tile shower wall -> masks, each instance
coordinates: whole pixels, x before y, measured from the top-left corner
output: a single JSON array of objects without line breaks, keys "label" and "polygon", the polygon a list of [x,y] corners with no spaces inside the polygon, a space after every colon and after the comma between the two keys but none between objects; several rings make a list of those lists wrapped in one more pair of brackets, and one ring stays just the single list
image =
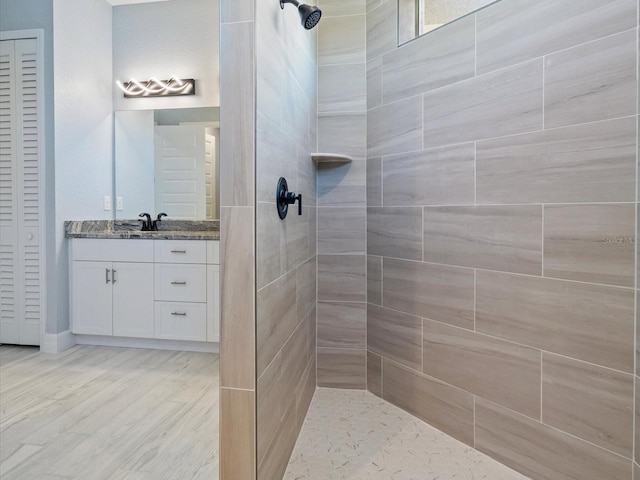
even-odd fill
[{"label": "tile shower wall", "polygon": [[319,386],[364,389],[366,385],[366,143],[366,7],[365,0],[318,0],[324,14],[318,28],[318,151],[350,155],[355,159],[352,163],[338,166],[321,166],[318,170],[318,262],[317,359],[318,365],[317,380]]},{"label": "tile shower wall", "polygon": [[[288,6],[281,10],[278,1],[255,1],[256,17],[261,20],[255,24],[256,74],[256,224],[257,231],[256,300],[256,414],[257,474],[259,480],[268,480],[282,478],[316,386],[316,170],[309,154],[317,149],[317,92],[316,30],[307,31],[300,24],[300,19],[295,8]],[[281,176],[286,178],[291,191],[302,194],[303,203],[302,216],[297,216],[297,205],[290,206],[288,217],[282,221],[277,214],[275,197],[276,183]]]},{"label": "tile shower wall", "polygon": [[[640,457],[638,359],[633,326],[637,320],[636,248],[638,97],[638,0],[504,0],[397,49],[395,0],[369,0],[366,5],[366,60],[367,150],[365,172],[348,180],[358,187],[366,176],[367,234],[366,266],[349,268],[337,256],[359,257],[362,242],[355,238],[361,224],[353,196],[343,200],[344,204],[324,206],[319,196],[320,239],[328,260],[319,262],[319,282],[336,268],[356,279],[367,270],[366,290],[353,281],[351,293],[333,283],[326,288],[345,302],[324,306],[321,288],[318,338],[329,348],[359,351],[364,330],[367,338],[367,389],[532,478],[567,479],[631,479]],[[327,23],[337,30],[333,63],[348,64],[350,75],[363,58],[358,48],[350,48],[341,27],[361,10]],[[350,102],[331,92],[318,108],[355,112],[363,100],[355,94]],[[367,328],[359,326],[357,307],[367,295]],[[333,372],[355,367],[352,358],[339,365],[326,359]],[[345,210],[343,219],[333,219],[331,208]],[[342,223],[355,226],[344,234]],[[320,60],[331,57],[323,51]]]}]

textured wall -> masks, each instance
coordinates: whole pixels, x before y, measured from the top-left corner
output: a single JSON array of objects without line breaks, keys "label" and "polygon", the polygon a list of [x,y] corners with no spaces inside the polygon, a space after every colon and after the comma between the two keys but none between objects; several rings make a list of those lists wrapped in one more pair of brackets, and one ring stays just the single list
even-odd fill
[{"label": "textured wall", "polygon": [[[256,6],[256,69],[256,151],[257,301],[256,332],[257,400],[257,454],[258,478],[266,480],[282,478],[315,389],[316,242],[315,233],[316,211],[316,172],[309,153],[316,150],[317,134],[316,95],[316,30],[308,31],[301,26],[297,10],[289,5],[282,11],[277,1],[257,1]],[[275,199],[276,184],[280,176],[286,177],[290,191],[302,194],[303,208],[301,217],[297,213],[297,205],[290,206],[288,217],[282,221],[278,216]]]},{"label": "textured wall", "polygon": [[637,183],[638,43],[638,0],[505,0],[401,47],[395,45],[395,0],[367,1],[367,139],[368,389],[447,433],[534,478],[631,479],[634,438],[634,330],[636,274],[635,257]]},{"label": "textured wall", "polygon": [[364,0],[349,1],[323,0],[318,3],[324,13],[318,29],[318,151],[350,155],[355,159],[352,163],[336,166],[331,164],[318,169],[318,298],[317,327],[318,363],[318,386],[365,389],[366,383],[366,90],[366,13]]}]

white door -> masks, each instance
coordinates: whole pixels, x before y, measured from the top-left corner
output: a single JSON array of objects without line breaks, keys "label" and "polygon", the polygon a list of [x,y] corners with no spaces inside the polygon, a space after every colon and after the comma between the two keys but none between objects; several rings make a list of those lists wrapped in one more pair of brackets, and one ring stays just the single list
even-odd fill
[{"label": "white door", "polygon": [[101,335],[112,335],[112,314],[113,310],[112,277],[113,266],[111,262],[74,261],[72,265],[72,286],[72,297],[71,313],[72,333],[78,334]]},{"label": "white door", "polygon": [[204,219],[206,214],[205,185],[205,157],[204,126],[181,125],[179,126],[155,126],[155,199],[156,213],[165,212],[171,219]]},{"label": "white door", "polygon": [[41,190],[40,160],[41,156],[40,89],[38,46],[36,39],[0,40],[0,343],[40,345],[40,325],[42,309],[41,258],[40,238],[41,222],[40,200]]},{"label": "white door", "polygon": [[154,338],[154,265],[149,263],[119,263],[115,262],[112,268],[113,302],[113,336]]}]

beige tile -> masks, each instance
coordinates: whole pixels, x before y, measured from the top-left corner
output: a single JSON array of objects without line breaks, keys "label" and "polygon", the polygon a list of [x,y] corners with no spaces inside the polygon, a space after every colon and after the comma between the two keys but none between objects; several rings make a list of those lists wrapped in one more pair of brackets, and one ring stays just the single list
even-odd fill
[{"label": "beige tile", "polygon": [[576,438],[482,399],[477,398],[475,412],[476,425],[475,432],[476,448],[512,468],[530,477],[558,480],[588,479],[593,480],[609,479],[614,480],[628,480],[631,475],[631,461]]},{"label": "beige tile", "polygon": [[637,464],[639,463],[634,462],[633,467],[633,480],[640,480],[640,466]]},{"label": "beige tile", "polygon": [[536,419],[540,418],[540,381],[541,375],[540,352],[537,350],[425,319],[423,325],[423,372],[431,376]]},{"label": "beige tile", "polygon": [[632,28],[636,25],[637,0],[585,0],[567,3],[554,0],[540,0],[535,2],[523,1],[499,2],[477,13],[477,68],[480,73],[511,65]]},{"label": "beige tile", "polygon": [[386,104],[417,95],[475,76],[475,16],[470,15],[455,22],[445,28],[430,33],[427,41],[410,42],[385,54],[383,58],[383,102]]},{"label": "beige tile", "polygon": [[623,373],[552,354],[543,352],[542,373],[542,422],[631,459],[633,439],[633,375]]},{"label": "beige tile", "polygon": [[335,112],[357,112],[366,111],[366,65],[363,63],[359,64],[333,65],[319,66],[318,71],[318,113]]},{"label": "beige tile", "polygon": [[384,178],[383,183],[383,205],[392,206],[443,205],[474,204],[475,172],[474,168],[475,158],[475,147],[473,143],[467,143],[452,146],[388,156],[383,159]]},{"label": "beige tile", "polygon": [[220,154],[222,159],[233,159],[233,161],[222,161],[220,165],[221,206],[254,206],[254,109],[254,66],[252,60],[254,56],[254,23],[221,25],[220,32],[220,89],[222,98],[220,116],[225,125],[220,146]]},{"label": "beige tile", "polygon": [[559,203],[635,201],[635,166],[636,147],[635,138],[637,133],[635,118],[629,118],[550,130],[477,143],[477,203]]},{"label": "beige tile", "polygon": [[636,114],[636,110],[638,86],[636,78],[637,64],[637,31],[632,30],[551,55],[545,58],[545,128],[549,128],[627,116]]},{"label": "beige tile", "polygon": [[370,61],[397,47],[397,2],[392,0],[390,1],[384,1],[378,6],[374,8],[367,8],[366,43],[366,60]]},{"label": "beige tile", "polygon": [[282,253],[283,245],[285,245],[284,232],[284,223],[279,218],[275,203],[258,203],[256,223],[257,230],[256,243],[256,257],[257,287],[261,288],[279,277],[284,270],[284,263]]},{"label": "beige tile", "polygon": [[424,208],[424,260],[430,262],[537,275],[542,273],[542,206],[499,206],[455,207],[434,207]]},{"label": "beige tile", "polygon": [[[367,13],[371,11],[373,9],[377,7],[383,3],[382,0],[366,0],[366,9]],[[385,0],[387,1],[389,0]]]},{"label": "beige tile", "polygon": [[310,330],[315,328],[315,324],[310,317],[301,322],[294,332],[284,345],[281,352],[282,358],[282,378],[281,387],[286,394],[285,404],[290,399],[295,402],[296,398],[295,393],[301,379],[303,378],[307,364],[315,355],[315,344],[310,344]]},{"label": "beige tile", "polygon": [[322,10],[322,19],[335,16],[352,15],[365,14],[366,12],[365,0],[352,0],[348,2],[341,0],[318,0],[318,5]]},{"label": "beige tile", "polygon": [[318,115],[318,151],[324,152],[335,153],[361,158],[366,157],[366,115],[363,113],[341,113],[329,114],[327,113]]},{"label": "beige tile", "polygon": [[296,297],[296,272],[292,271],[257,292],[256,346],[257,354],[257,371],[258,377],[262,374],[295,329],[297,324]]},{"label": "beige tile", "polygon": [[282,478],[286,470],[291,453],[293,450],[297,436],[297,424],[295,412],[295,402],[292,402],[284,416],[274,436],[274,440],[270,445],[268,450],[258,468],[257,477],[260,480],[269,480],[278,478]]},{"label": "beige tile", "polygon": [[337,302],[319,302],[317,306],[317,343],[318,347],[366,349],[366,339],[367,307],[366,303],[349,302],[345,303]]},{"label": "beige tile", "polygon": [[[311,98],[311,93],[306,90],[308,85],[317,80],[317,73],[314,66],[302,67],[311,71],[305,75],[299,73],[300,79],[296,78],[295,74],[298,68],[302,68],[294,62],[289,59],[285,76],[284,74],[283,94],[281,101],[282,116],[281,121],[281,127],[283,132],[298,145],[306,147],[310,144],[308,136],[310,129],[309,123],[311,119],[311,101],[317,101],[316,96],[316,90],[312,90],[314,96]],[[306,62],[301,59],[300,64],[304,65]],[[274,157],[269,159],[273,161]],[[259,94],[257,99],[260,100]]]},{"label": "beige tile", "polygon": [[353,162],[342,165],[322,166],[318,167],[318,206],[362,207],[366,206],[367,187],[366,180],[367,160],[354,160]]},{"label": "beige tile", "polygon": [[298,324],[305,318],[316,303],[316,260],[314,256],[296,269],[296,294],[297,318]]},{"label": "beige tile", "polygon": [[367,390],[377,396],[382,397],[382,358],[373,352],[367,351]]},{"label": "beige tile", "polygon": [[298,192],[296,183],[297,177],[297,150],[295,142],[272,122],[265,117],[257,114],[256,153],[257,197],[258,201],[275,203],[275,188],[280,177],[287,178],[288,187],[291,191]]},{"label": "beige tile", "polygon": [[295,403],[295,398],[290,398],[290,392],[286,390],[283,379],[282,356],[279,352],[268,367],[261,375],[257,382],[257,413],[257,462],[261,464],[266,454],[269,446],[273,441],[278,428],[283,420],[283,417],[291,403]]},{"label": "beige tile", "polygon": [[534,131],[542,129],[543,67],[541,59],[460,82],[437,90],[424,95],[424,147],[426,148]]},{"label": "beige tile", "polygon": [[364,254],[366,250],[366,208],[354,207],[320,207],[318,210],[318,254]]},{"label": "beige tile", "polygon": [[386,258],[383,261],[383,305],[398,310],[411,314],[470,329],[474,328],[474,273],[471,269]]},{"label": "beige tile", "polygon": [[544,276],[630,287],[634,287],[635,273],[635,204],[588,204],[586,205],[546,205],[544,213]]},{"label": "beige tile", "polygon": [[371,351],[419,371],[422,367],[422,319],[389,309],[369,304],[367,314],[367,348]]},{"label": "beige tile", "polygon": [[476,331],[485,333],[564,355],[628,372],[633,372],[634,290],[543,278],[539,278],[494,272],[476,271]]},{"label": "beige tile", "polygon": [[254,305],[255,291],[254,208],[241,207],[221,207],[221,363],[221,386],[226,387],[250,389],[255,388],[254,354],[255,350],[255,318]]},{"label": "beige tile", "polygon": [[378,257],[369,255],[367,258],[367,302],[370,303],[380,305],[382,304],[382,257]]},{"label": "beige tile", "polygon": [[418,150],[422,148],[422,112],[420,98],[412,98],[369,110],[367,116],[367,154],[368,158],[379,156]]},{"label": "beige tile", "polygon": [[422,260],[422,209],[413,207],[369,207],[367,211],[367,252],[372,255],[398,257],[416,260]]},{"label": "beige tile", "polygon": [[367,206],[382,206],[382,158],[368,158],[366,161],[366,202]]},{"label": "beige tile", "polygon": [[365,63],[365,34],[366,28],[365,23],[365,15],[355,15],[353,16],[335,17],[323,18],[317,27],[318,33],[318,65],[352,64],[357,63]]},{"label": "beige tile", "polygon": [[300,380],[296,389],[296,415],[298,431],[300,430],[304,421],[316,389],[316,357],[315,352],[309,361],[301,379]]},{"label": "beige tile", "polygon": [[367,63],[366,80],[367,109],[370,109],[378,107],[382,105],[382,57],[375,58],[377,59],[372,60]]},{"label": "beige tile", "polygon": [[634,379],[635,387],[635,394],[634,417],[634,458],[636,462],[640,461],[640,379],[636,375]]},{"label": "beige tile", "polygon": [[318,262],[317,266],[318,274],[318,301],[351,301],[362,302],[366,301],[366,255],[318,255]]},{"label": "beige tile", "polygon": [[[282,250],[282,265],[285,270],[289,271],[295,268],[305,261],[310,258],[309,250],[309,223],[310,209],[302,207],[302,215],[298,215],[296,206],[290,206],[289,215],[283,220],[276,220],[276,222],[280,222],[283,233],[283,242],[281,246]],[[275,204],[271,205],[275,210]]]},{"label": "beige tile", "polygon": [[220,472],[221,478],[233,480],[252,480],[256,478],[255,459],[255,392],[244,390],[232,390],[221,387],[220,392],[221,411],[225,413],[220,417]]},{"label": "beige tile", "polygon": [[303,208],[308,207],[315,207],[317,203],[317,176],[318,170],[310,159],[311,157],[311,152],[309,149],[298,146],[297,149],[297,173],[296,186],[298,190],[295,192],[302,194],[303,204]]},{"label": "beige tile", "polygon": [[354,389],[366,389],[366,350],[317,348],[317,376],[318,386],[324,387]]},{"label": "beige tile", "polygon": [[254,2],[251,0],[235,0],[233,1],[220,1],[221,23],[228,23],[254,21]]},{"label": "beige tile", "polygon": [[416,416],[439,430],[468,445],[473,446],[474,442],[474,398],[471,394],[450,386],[384,359],[383,360],[384,383],[383,390],[383,398],[388,401]]},{"label": "beige tile", "polygon": [[[282,125],[282,118],[284,87],[286,82],[286,59],[282,54],[282,42],[275,30],[272,22],[258,22],[255,27],[257,38],[262,39],[256,43],[256,91],[260,93],[256,97],[256,111],[274,123],[279,129]],[[264,9],[265,4],[261,3],[257,5]],[[279,47],[274,49],[274,43]]]},{"label": "beige tile", "polygon": [[309,208],[309,224],[308,226],[309,232],[308,238],[309,242],[308,249],[310,258],[311,257],[315,256],[317,252],[317,208]]}]

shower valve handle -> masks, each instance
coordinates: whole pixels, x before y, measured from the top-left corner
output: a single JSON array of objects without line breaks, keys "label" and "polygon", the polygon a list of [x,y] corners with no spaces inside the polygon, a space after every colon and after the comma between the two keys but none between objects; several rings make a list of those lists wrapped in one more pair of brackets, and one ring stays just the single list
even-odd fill
[{"label": "shower valve handle", "polygon": [[288,186],[285,178],[280,176],[276,190],[276,200],[279,217],[284,220],[288,212],[288,205],[294,204],[297,200],[298,204],[298,215],[302,215],[302,195],[293,193],[288,190]]}]

